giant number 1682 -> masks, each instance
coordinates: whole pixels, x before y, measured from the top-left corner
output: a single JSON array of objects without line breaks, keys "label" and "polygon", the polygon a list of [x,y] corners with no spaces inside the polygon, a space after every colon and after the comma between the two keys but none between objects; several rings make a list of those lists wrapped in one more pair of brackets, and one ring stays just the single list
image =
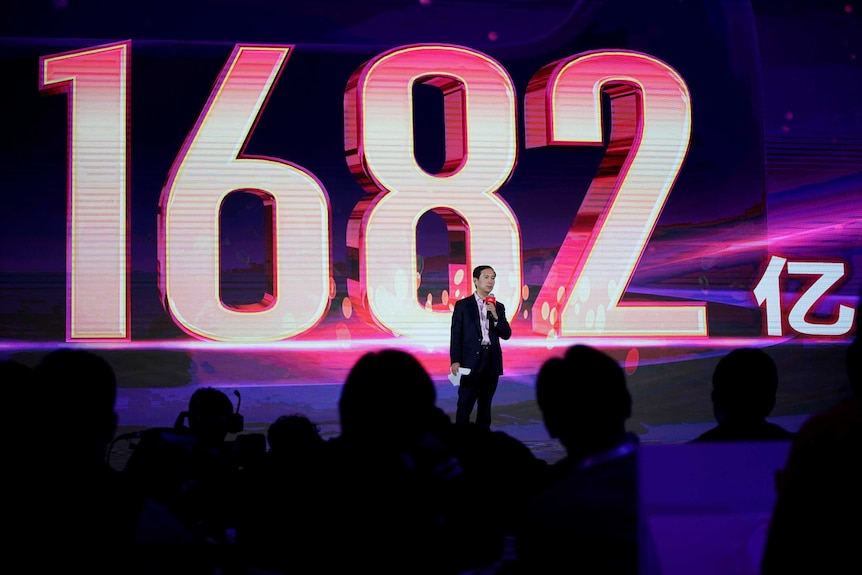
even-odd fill
[{"label": "giant number 1682", "polygon": [[[416,225],[422,215],[432,210],[446,222],[450,248],[449,293],[466,295],[471,291],[470,270],[473,263],[492,262],[498,275],[497,295],[515,319],[522,298],[521,230],[516,216],[498,193],[512,175],[517,159],[517,99],[511,78],[501,65],[482,52],[454,45],[422,44],[390,49],[357,68],[344,91],[344,146],[348,167],[367,194],[353,209],[347,229],[347,248],[353,274],[348,278],[348,295],[363,319],[399,336],[448,338],[449,311],[431,308],[417,301]],[[278,341],[306,333],[322,320],[331,303],[330,200],[323,183],[307,170],[284,159],[244,155],[245,143],[294,46],[237,45],[226,62],[199,117],[174,162],[159,201],[159,285],[166,310],[179,327],[196,338],[232,342]],[[541,67],[529,82],[524,103],[526,146],[606,146],[606,153],[537,296],[531,321],[534,332],[564,336],[708,336],[704,302],[620,303],[687,154],[691,131],[691,103],[686,83],[671,67],[648,55],[623,49],[581,53]],[[42,57],[40,64],[40,89],[69,93],[68,258],[67,340],[120,341],[130,339],[127,175],[130,41]],[[259,195],[268,213],[266,258],[271,261],[267,293],[255,304],[227,305],[219,296],[219,211],[227,195],[240,191]],[[433,86],[442,91],[445,116],[445,162],[436,174],[418,166],[413,149],[411,89],[418,83]],[[602,142],[602,97],[610,102],[609,142]]]}]

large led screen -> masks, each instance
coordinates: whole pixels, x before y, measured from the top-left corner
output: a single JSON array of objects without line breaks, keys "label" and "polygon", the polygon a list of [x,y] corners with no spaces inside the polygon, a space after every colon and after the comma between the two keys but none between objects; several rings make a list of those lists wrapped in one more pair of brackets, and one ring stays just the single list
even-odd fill
[{"label": "large led screen", "polygon": [[17,3],[2,27],[3,104],[0,155],[0,355],[31,363],[58,345],[94,349],[110,358],[121,377],[121,406],[148,399],[124,424],[157,425],[160,404],[175,413],[191,388],[204,385],[248,388],[252,407],[301,390],[304,407],[333,403],[336,388],[360,354],[383,347],[405,348],[419,357],[447,396],[449,322],[454,302],[472,293],[471,269],[487,263],[497,272],[496,298],[506,306],[514,334],[504,345],[505,384],[523,388],[496,407],[514,422],[538,422],[530,387],[541,362],[577,342],[601,347],[625,365],[636,402],[631,426],[647,438],[686,438],[685,425],[710,423],[708,373],[715,358],[737,346],[765,347],[779,364],[782,383],[775,415],[800,418],[846,394],[842,349],[856,332],[862,261],[862,94],[860,14],[848,3],[731,1],[585,2],[414,2],[154,2],[143,6],[89,2]]}]

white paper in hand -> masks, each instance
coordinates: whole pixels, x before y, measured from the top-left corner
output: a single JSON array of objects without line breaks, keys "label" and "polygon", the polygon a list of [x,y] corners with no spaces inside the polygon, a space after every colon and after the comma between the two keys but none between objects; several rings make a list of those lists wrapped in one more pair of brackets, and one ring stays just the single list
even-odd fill
[{"label": "white paper in hand", "polygon": [[452,385],[457,387],[460,386],[460,380],[462,375],[466,375],[470,374],[471,370],[472,369],[468,368],[460,367],[457,375],[453,375],[450,370],[448,376],[449,380],[452,384]]}]

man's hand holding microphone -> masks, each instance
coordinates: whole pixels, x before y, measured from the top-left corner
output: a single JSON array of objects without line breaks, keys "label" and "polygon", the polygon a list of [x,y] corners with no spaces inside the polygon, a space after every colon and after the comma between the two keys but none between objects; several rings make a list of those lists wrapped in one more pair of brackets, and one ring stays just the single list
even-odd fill
[{"label": "man's hand holding microphone", "polygon": [[498,316],[496,306],[496,299],[493,294],[489,294],[484,301],[488,315],[489,319],[494,321],[498,321]]}]

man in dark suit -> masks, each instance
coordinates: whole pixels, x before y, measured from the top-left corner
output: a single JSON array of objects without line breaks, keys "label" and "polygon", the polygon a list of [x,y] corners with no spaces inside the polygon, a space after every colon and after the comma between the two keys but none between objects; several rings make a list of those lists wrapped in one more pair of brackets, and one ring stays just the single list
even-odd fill
[{"label": "man in dark suit", "polygon": [[474,268],[473,273],[474,293],[456,302],[452,317],[450,347],[451,373],[457,377],[460,368],[469,368],[471,373],[462,375],[460,381],[455,422],[460,425],[469,423],[473,408],[477,408],[476,423],[480,428],[489,429],[491,421],[491,403],[497,387],[499,376],[503,374],[501,339],[508,340],[511,336],[511,328],[506,318],[505,307],[490,295],[495,285],[496,273],[491,266],[482,265]]}]

